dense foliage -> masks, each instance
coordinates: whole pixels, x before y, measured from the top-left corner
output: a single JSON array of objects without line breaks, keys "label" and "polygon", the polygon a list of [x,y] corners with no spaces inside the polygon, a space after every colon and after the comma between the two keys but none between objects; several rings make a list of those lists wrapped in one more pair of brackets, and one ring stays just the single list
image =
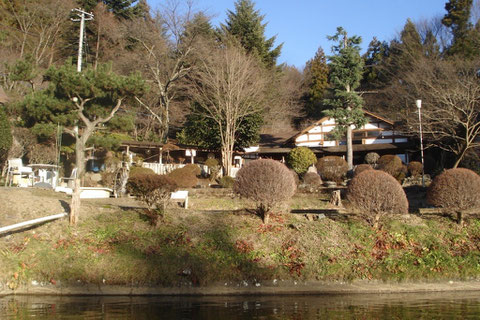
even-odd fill
[{"label": "dense foliage", "polygon": [[168,177],[173,180],[178,187],[185,188],[191,188],[196,186],[198,181],[196,174],[196,169],[192,171],[192,167],[190,167],[184,166],[186,167],[179,168],[174,170],[168,174]]},{"label": "dense foliage", "polygon": [[308,168],[316,163],[317,159],[315,155],[312,150],[306,147],[299,147],[292,149],[289,153],[287,157],[287,163],[296,173],[301,175],[307,172]]}]

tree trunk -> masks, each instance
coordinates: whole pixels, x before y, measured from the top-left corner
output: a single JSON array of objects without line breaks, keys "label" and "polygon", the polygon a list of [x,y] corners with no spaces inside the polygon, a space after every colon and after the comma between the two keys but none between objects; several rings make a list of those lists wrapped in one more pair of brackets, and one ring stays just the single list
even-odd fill
[{"label": "tree trunk", "polygon": [[463,159],[468,149],[466,146],[464,146],[461,151],[457,156],[457,158],[453,166],[453,168],[457,168],[460,163]]},{"label": "tree trunk", "polygon": [[74,179],[74,187],[72,195],[72,199],[70,209],[70,225],[76,225],[78,221],[78,217],[81,203],[80,197],[81,189],[81,180],[84,174],[85,166],[85,146],[81,137],[77,137],[76,142],[76,166],[77,170],[76,175]]},{"label": "tree trunk", "polygon": [[347,160],[348,168],[349,170],[353,170],[353,150],[352,135],[353,128],[352,130],[351,125],[348,125],[347,130],[346,136],[347,144]]}]

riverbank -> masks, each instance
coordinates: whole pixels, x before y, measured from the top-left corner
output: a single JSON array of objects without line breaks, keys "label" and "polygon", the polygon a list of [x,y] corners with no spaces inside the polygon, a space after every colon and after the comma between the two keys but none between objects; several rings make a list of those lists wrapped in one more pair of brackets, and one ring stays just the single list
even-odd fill
[{"label": "riverbank", "polygon": [[480,281],[457,281],[422,283],[386,283],[374,281],[358,281],[351,283],[329,283],[314,281],[310,282],[288,281],[274,281],[267,283],[221,283],[203,287],[133,287],[113,285],[96,285],[88,284],[64,287],[60,285],[53,285],[49,283],[22,286],[13,291],[8,288],[0,288],[0,297],[15,295],[48,295],[71,296],[233,296],[260,295],[264,296],[273,295],[334,295],[357,294],[388,294],[411,293],[456,292],[469,292],[480,291]]},{"label": "riverbank", "polygon": [[[158,228],[151,226],[141,204],[132,199],[111,199],[83,201],[79,224],[72,229],[66,219],[44,224],[31,229],[0,236],[0,294],[147,294],[171,295],[180,294],[299,294],[372,293],[480,290],[480,224],[477,219],[469,219],[463,228],[448,216],[420,216],[414,213],[385,220],[381,229],[373,229],[353,215],[319,216],[313,219],[302,214],[273,214],[267,226],[247,209],[249,205],[224,189],[191,189],[188,211],[172,203]],[[45,190],[10,188],[0,188],[0,226],[61,212],[68,206],[68,197]],[[326,206],[325,195],[314,193],[305,194],[299,193],[294,198],[288,210],[319,209]]]}]

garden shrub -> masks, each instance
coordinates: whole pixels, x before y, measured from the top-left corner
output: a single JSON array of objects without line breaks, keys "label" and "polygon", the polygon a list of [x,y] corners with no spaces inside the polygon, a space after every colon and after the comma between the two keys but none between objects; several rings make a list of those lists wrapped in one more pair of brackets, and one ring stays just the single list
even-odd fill
[{"label": "garden shrub", "polygon": [[402,187],[397,180],[387,173],[379,170],[365,170],[357,175],[351,180],[347,190],[347,199],[350,203],[368,223],[374,227],[378,227],[378,223],[383,216],[390,213],[397,214],[404,214],[408,213],[408,201],[405,193]]},{"label": "garden shrub", "polygon": [[378,153],[372,152],[370,152],[366,154],[364,159],[366,163],[374,167],[378,162],[379,158],[380,160],[380,156]]},{"label": "garden shrub", "polygon": [[248,163],[241,168],[237,174],[234,186],[234,190],[241,196],[251,200],[256,204],[257,213],[262,217],[264,223],[268,223],[270,211],[289,200],[294,194],[296,190],[296,186],[293,175],[285,165],[277,161],[269,159],[259,159]]},{"label": "garden shrub", "polygon": [[201,169],[198,165],[194,164],[188,164],[183,167],[185,169],[183,170],[188,170],[192,172],[195,176],[197,176],[201,175]]},{"label": "garden shrub", "polygon": [[372,166],[369,164],[359,164],[361,165],[357,165],[354,170],[354,175],[357,175],[364,171],[369,170],[373,170]]},{"label": "garden shrub", "polygon": [[205,165],[208,167],[210,174],[210,181],[214,181],[218,174],[220,170],[220,166],[218,160],[214,158],[210,158],[205,161]]},{"label": "garden shrub", "polygon": [[342,158],[337,156],[328,156],[318,159],[316,166],[319,174],[324,181],[334,181],[338,183],[342,182],[347,173],[348,169],[348,165],[346,161]]},{"label": "garden shrub", "polygon": [[322,182],[322,181],[320,177],[317,173],[311,172],[306,172],[303,178],[303,182],[306,186],[311,187],[317,187],[321,186]]},{"label": "garden shrub", "polygon": [[223,176],[223,177],[219,179],[219,184],[224,188],[232,188],[235,182],[235,179],[229,176]]},{"label": "garden shrub", "polygon": [[460,224],[462,221],[462,210],[480,208],[480,176],[468,169],[462,168],[448,169],[435,177],[427,191],[427,202],[436,207],[445,208],[457,213],[458,221]]},{"label": "garden shrub", "polygon": [[405,169],[403,166],[402,160],[396,155],[382,155],[378,161],[378,169],[383,171],[389,174],[395,178],[400,182],[406,177]]},{"label": "garden shrub", "polygon": [[198,182],[198,180],[195,174],[192,169],[185,166],[186,167],[179,168],[174,170],[167,175],[175,182],[178,187],[183,188],[192,188],[196,186]]},{"label": "garden shrub", "polygon": [[297,187],[300,183],[300,179],[299,176],[293,169],[289,169],[289,170],[291,173],[294,179],[296,185]]},{"label": "garden shrub", "polygon": [[287,157],[287,163],[296,173],[301,175],[307,172],[308,168],[316,163],[317,159],[314,153],[309,148],[305,147],[296,147],[290,151]]},{"label": "garden shrub", "polygon": [[129,177],[133,177],[137,175],[141,175],[148,174],[154,175],[155,173],[152,169],[148,168],[133,166],[130,168]]},{"label": "garden shrub", "polygon": [[147,204],[147,212],[153,225],[157,225],[159,217],[163,216],[165,212],[166,206],[171,196],[171,192],[176,191],[178,187],[172,179],[166,175],[146,174],[136,174],[135,176],[128,178],[127,187],[128,192]]},{"label": "garden shrub", "polygon": [[421,162],[415,161],[411,161],[408,165],[408,171],[411,177],[417,177],[422,174],[422,169],[423,167]]}]

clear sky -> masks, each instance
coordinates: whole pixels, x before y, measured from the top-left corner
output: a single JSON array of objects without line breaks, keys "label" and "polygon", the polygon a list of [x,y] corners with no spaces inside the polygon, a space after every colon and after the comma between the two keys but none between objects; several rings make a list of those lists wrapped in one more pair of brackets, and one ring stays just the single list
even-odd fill
[{"label": "clear sky", "polygon": [[[256,9],[265,16],[263,22],[267,23],[266,32],[266,37],[277,36],[276,45],[283,43],[282,53],[278,62],[293,65],[302,69],[306,62],[314,56],[320,45],[328,56],[332,43],[326,39],[326,36],[335,34],[337,26],[342,26],[351,35],[357,35],[362,37],[364,51],[374,36],[381,41],[390,41],[401,31],[408,17],[415,22],[420,20],[432,18],[436,16],[443,16],[446,12],[444,8],[447,0],[258,0],[254,0]],[[196,0],[195,5],[196,9],[205,11],[210,15],[214,16],[212,22],[215,27],[225,21],[227,9],[234,11],[234,0]],[[165,0],[148,0],[149,4],[155,9]]]}]

